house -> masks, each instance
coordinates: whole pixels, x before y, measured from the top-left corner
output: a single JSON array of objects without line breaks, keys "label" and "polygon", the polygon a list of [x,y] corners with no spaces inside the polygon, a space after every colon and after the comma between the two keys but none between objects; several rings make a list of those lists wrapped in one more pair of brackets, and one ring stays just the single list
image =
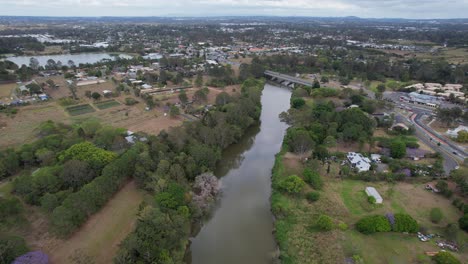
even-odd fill
[{"label": "house", "polygon": [[371,162],[368,158],[363,156],[362,154],[353,152],[348,152],[347,157],[352,167],[357,168],[358,172],[360,172],[369,171],[369,170],[371,166]]},{"label": "house", "polygon": [[374,187],[366,187],[365,191],[368,197],[374,197],[376,202],[376,204],[382,204],[383,200],[379,193],[378,192]]},{"label": "house", "polygon": [[372,161],[377,163],[381,162],[381,155],[379,154],[371,154],[371,159]]}]

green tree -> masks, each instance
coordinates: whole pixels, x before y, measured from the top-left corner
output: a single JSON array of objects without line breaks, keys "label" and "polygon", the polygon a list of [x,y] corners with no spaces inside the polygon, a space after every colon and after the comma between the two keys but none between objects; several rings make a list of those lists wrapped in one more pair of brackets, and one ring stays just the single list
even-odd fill
[{"label": "green tree", "polygon": [[178,184],[174,182],[172,182],[168,185],[167,189],[157,194],[155,198],[157,203],[161,206],[162,209],[176,209],[181,206],[185,205],[185,191],[183,187]]},{"label": "green tree", "polygon": [[91,95],[91,97],[95,100],[99,100],[101,98],[101,94],[97,92],[93,92]]},{"label": "green tree", "polygon": [[406,145],[404,141],[400,140],[393,140],[391,144],[390,150],[391,156],[392,158],[396,158],[399,159],[405,157],[406,153]]},{"label": "green tree", "polygon": [[306,182],[312,186],[313,188],[317,190],[321,190],[323,187],[323,181],[321,177],[317,171],[312,171],[311,169],[307,168],[303,170],[303,175],[305,182]]},{"label": "green tree", "polygon": [[468,213],[465,213],[464,216],[461,217],[458,222],[460,229],[464,230],[464,231],[468,232]]},{"label": "green tree", "polygon": [[179,114],[180,116],[180,111],[179,107],[178,107],[174,105],[173,104],[170,108],[169,115],[170,113],[170,117],[174,118],[178,116]]},{"label": "green tree", "polygon": [[315,88],[320,88],[320,83],[317,78],[315,78],[313,84],[312,88],[317,89]]},{"label": "green tree", "polygon": [[227,104],[231,102],[232,100],[231,96],[227,93],[225,92],[221,92],[221,93],[217,95],[216,100],[216,105],[222,106]]},{"label": "green tree", "polygon": [[301,192],[303,188],[305,185],[304,181],[299,177],[296,175],[291,175],[283,179],[279,182],[279,188],[289,193],[294,194]]},{"label": "green tree", "polygon": [[385,216],[377,215],[370,215],[372,216],[367,216],[363,218],[356,223],[356,227],[358,231],[364,234],[371,234],[377,232],[387,232],[391,231],[391,226],[389,222]]},{"label": "green tree", "polygon": [[313,202],[318,201],[320,197],[320,193],[315,191],[313,191],[308,193],[307,193],[306,197],[308,201]]},{"label": "green tree", "polygon": [[333,222],[332,218],[326,215],[320,215],[316,223],[316,226],[322,231],[330,231],[332,230],[334,225]]},{"label": "green tree", "polygon": [[90,166],[86,162],[78,160],[69,160],[64,163],[64,166],[62,172],[60,175],[60,179],[61,179],[66,188],[71,188],[76,191],[82,186],[91,181],[95,177],[95,173]]},{"label": "green tree", "polygon": [[186,104],[188,102],[188,98],[186,93],[185,90],[181,90],[178,96],[179,99],[182,104]]},{"label": "green tree", "polygon": [[29,250],[24,239],[20,237],[0,234],[0,263],[4,264],[8,264],[13,263],[14,260],[18,257],[28,252]]},{"label": "green tree", "polygon": [[293,108],[298,109],[304,106],[305,104],[305,100],[302,98],[292,98],[291,103],[291,104]]},{"label": "green tree", "polygon": [[450,253],[445,251],[440,251],[438,254],[433,257],[434,262],[437,264],[461,264],[461,263],[457,258]]},{"label": "green tree", "polygon": [[393,231],[398,232],[404,232],[415,233],[419,230],[419,226],[417,222],[410,215],[406,214],[394,214],[395,222],[393,226]]},{"label": "green tree", "polygon": [[195,86],[198,87],[202,87],[203,85],[203,77],[201,73],[198,73],[195,81]]}]

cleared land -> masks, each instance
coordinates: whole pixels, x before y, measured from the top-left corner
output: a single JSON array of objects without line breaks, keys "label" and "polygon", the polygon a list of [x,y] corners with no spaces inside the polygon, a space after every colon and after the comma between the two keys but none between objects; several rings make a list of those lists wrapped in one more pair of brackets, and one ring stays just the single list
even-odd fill
[{"label": "cleared land", "polygon": [[[318,165],[317,169],[324,179],[325,185],[318,202],[311,203],[306,200],[304,195],[313,189],[307,186],[301,194],[296,196],[281,196],[280,203],[287,214],[287,218],[280,223],[280,228],[276,230],[284,238],[287,255],[291,256],[291,261],[285,263],[342,263],[344,258],[359,255],[368,263],[430,263],[429,258],[423,254],[427,251],[439,251],[434,239],[428,242],[420,242],[415,235],[407,235],[400,233],[382,233],[370,235],[363,235],[355,230],[354,225],[358,220],[367,215],[392,213],[408,213],[417,220],[420,225],[426,229],[428,233],[435,233],[444,235],[444,228],[449,223],[457,223],[461,213],[444,197],[425,190],[423,183],[408,183],[368,182],[353,180],[343,180],[337,177],[341,166],[337,163],[332,163],[330,173],[326,174],[326,167]],[[294,174],[301,175],[304,165],[296,156],[287,152],[281,159],[280,174],[283,177]],[[314,228],[314,223],[320,214],[325,214],[331,216],[336,224],[345,223],[349,229],[336,229],[330,232],[320,232]],[[464,264],[468,259],[468,234],[460,230],[456,235],[456,240],[462,251],[454,253]],[[383,198],[383,205],[370,205],[364,192],[366,186],[372,186],[376,188]],[[444,216],[443,220],[437,224],[432,223],[429,218],[429,211],[435,207],[441,208]]]},{"label": "cleared land", "polygon": [[52,120],[56,122],[70,123],[68,121],[67,115],[62,107],[58,106],[55,102],[49,102],[47,103],[42,103],[18,108],[18,113],[13,117],[8,117],[5,115],[0,115],[0,148],[3,148],[17,146],[21,144],[28,143],[35,139],[35,132],[37,127],[43,122],[48,120]]},{"label": "cleared land", "polygon": [[15,83],[10,83],[8,84],[0,84],[0,100],[4,100],[5,99],[9,100],[10,97],[12,93],[12,90],[16,88],[17,86],[17,84]]},{"label": "cleared land", "polygon": [[[83,261],[91,259],[96,263],[111,263],[118,249],[119,244],[133,229],[139,204],[143,201],[143,193],[137,189],[133,180],[121,190],[97,213],[90,218],[82,228],[69,239],[60,243],[54,248],[49,248],[46,250],[50,257],[53,263],[70,263],[72,258],[77,258]],[[37,245],[39,249],[42,245]]]}]

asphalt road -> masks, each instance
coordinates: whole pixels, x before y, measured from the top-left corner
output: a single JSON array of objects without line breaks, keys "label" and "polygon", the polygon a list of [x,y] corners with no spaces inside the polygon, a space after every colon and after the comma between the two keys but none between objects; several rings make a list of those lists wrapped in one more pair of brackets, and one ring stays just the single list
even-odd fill
[{"label": "asphalt road", "polygon": [[399,102],[400,93],[385,93],[384,98],[393,101],[397,106],[409,109],[413,112],[410,119],[396,112],[396,122],[401,122],[415,126],[415,136],[435,151],[441,153],[444,159],[444,170],[447,175],[449,174],[451,170],[456,169],[468,156],[466,152],[454,143],[440,135],[431,128],[423,123],[422,119],[433,114],[434,109],[426,106],[412,104],[412,103]]}]

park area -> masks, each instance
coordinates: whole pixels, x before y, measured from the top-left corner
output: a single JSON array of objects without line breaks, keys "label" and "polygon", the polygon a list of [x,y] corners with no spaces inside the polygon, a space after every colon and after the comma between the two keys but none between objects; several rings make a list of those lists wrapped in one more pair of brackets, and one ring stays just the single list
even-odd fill
[{"label": "park area", "polygon": [[[468,235],[463,231],[459,229],[457,223],[462,214],[449,200],[443,196],[426,190],[424,183],[412,182],[366,182],[358,180],[342,179],[338,176],[340,169],[339,163],[332,163],[328,175],[326,166],[315,164],[313,169],[319,171],[324,183],[318,200],[314,202],[308,200],[306,195],[314,190],[307,184],[301,192],[295,195],[276,193],[272,198],[273,211],[286,212],[284,217],[278,217],[276,225],[276,235],[282,249],[282,258],[287,260],[282,263],[342,263],[344,259],[361,259],[366,263],[431,263],[430,258],[425,252],[437,252],[441,250],[435,243],[440,240],[457,242],[460,252],[450,252],[465,264],[468,260]],[[408,234],[393,232],[386,232],[367,235],[361,233],[356,230],[355,224],[364,217],[372,215],[384,215],[388,213],[399,214],[408,214],[416,220],[424,234],[437,234],[443,236],[433,238],[426,242],[420,241],[416,234]],[[292,175],[303,176],[303,170],[306,166],[298,157],[290,153],[285,153],[278,157],[274,173],[279,179]],[[364,189],[368,186],[375,187],[383,198],[383,204],[370,204]],[[326,232],[319,230],[316,226],[317,221],[321,215],[327,215],[331,217],[335,227],[330,231]],[[442,213],[442,218],[437,224],[431,221],[430,213],[433,208],[439,208]],[[447,224],[455,224],[456,228],[448,231]]]}]

